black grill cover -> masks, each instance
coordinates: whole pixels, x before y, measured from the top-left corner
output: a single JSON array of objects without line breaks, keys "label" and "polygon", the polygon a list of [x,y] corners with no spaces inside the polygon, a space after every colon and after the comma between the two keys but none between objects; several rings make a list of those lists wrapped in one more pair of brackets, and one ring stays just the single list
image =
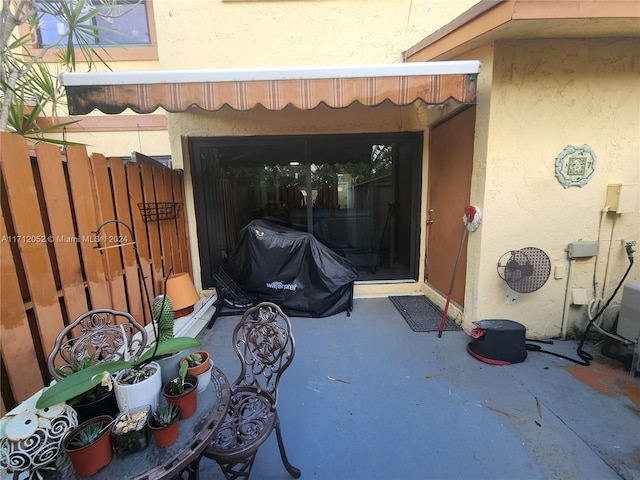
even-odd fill
[{"label": "black grill cover", "polygon": [[352,309],[353,283],[357,276],[357,270],[350,261],[340,256],[321,243],[310,233],[302,232],[264,220],[254,220],[244,227],[240,232],[238,245],[231,254],[224,267],[226,271],[239,287],[252,297],[264,301],[270,301],[280,306],[286,314],[293,316],[314,317],[324,317]]}]

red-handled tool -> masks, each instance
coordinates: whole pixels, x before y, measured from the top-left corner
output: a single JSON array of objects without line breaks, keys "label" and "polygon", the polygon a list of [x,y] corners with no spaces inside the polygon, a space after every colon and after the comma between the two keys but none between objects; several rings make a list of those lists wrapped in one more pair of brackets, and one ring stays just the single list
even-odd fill
[{"label": "red-handled tool", "polygon": [[469,231],[473,232],[478,228],[482,215],[480,209],[476,206],[469,205],[464,208],[463,222],[465,226],[459,248],[447,297],[439,329],[438,338],[442,336],[447,317],[447,313],[451,297],[460,260],[467,234]]}]

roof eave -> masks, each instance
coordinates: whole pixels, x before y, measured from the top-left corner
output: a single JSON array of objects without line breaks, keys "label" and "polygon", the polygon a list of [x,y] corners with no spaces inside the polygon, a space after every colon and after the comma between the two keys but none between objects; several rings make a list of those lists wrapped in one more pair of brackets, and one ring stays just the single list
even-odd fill
[{"label": "roof eave", "polygon": [[[636,0],[612,0],[605,2],[597,2],[586,0],[556,0],[552,3],[544,0],[482,0],[472,8],[404,52],[404,58],[409,62],[441,60],[455,57],[458,53],[500,40],[511,38],[566,38],[576,36],[585,37],[614,37],[637,36],[640,29],[640,9]],[[568,22],[582,22],[590,26],[594,20],[599,22],[599,28],[572,29],[565,29]],[[546,28],[537,30],[534,26],[543,21]],[[620,28],[621,22],[625,22],[624,28]]]}]

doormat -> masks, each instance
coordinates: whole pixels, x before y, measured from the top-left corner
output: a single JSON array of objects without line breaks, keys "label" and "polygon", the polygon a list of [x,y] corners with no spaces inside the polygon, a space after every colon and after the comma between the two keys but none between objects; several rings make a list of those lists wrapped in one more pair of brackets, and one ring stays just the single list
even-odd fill
[{"label": "doormat", "polygon": [[[397,309],[414,332],[426,332],[439,331],[443,313],[442,309],[433,303],[425,295],[407,295],[405,296],[388,296],[390,300]],[[451,318],[447,317],[443,331],[456,331],[461,329]]]}]

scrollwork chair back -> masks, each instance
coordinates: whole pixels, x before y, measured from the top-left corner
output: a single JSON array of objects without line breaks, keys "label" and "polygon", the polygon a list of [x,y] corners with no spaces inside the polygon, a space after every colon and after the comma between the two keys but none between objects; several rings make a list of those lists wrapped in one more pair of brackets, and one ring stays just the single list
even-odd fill
[{"label": "scrollwork chair back", "polygon": [[277,403],[278,389],[280,377],[292,362],[295,352],[295,341],[291,333],[291,326],[290,322],[277,305],[265,302],[250,311],[239,323],[233,331],[234,347],[241,362],[241,373],[234,383],[234,387],[249,386],[255,386],[261,391],[269,395],[272,401],[272,408],[275,409]]},{"label": "scrollwork chair back", "polygon": [[233,345],[241,362],[241,371],[231,388],[231,400],[225,421],[219,429],[215,439],[206,450],[204,455],[217,461],[228,480],[249,479],[255,457],[259,448],[275,429],[282,462],[289,474],[296,478],[300,477],[301,471],[289,463],[285,450],[278,415],[276,408],[280,377],[292,362],[295,352],[295,343],[289,319],[276,304],[264,302],[246,310],[233,333]]},{"label": "scrollwork chair back", "polygon": [[96,309],[87,312],[77,318],[59,333],[47,361],[49,372],[53,378],[60,380],[63,376],[56,369],[72,373],[74,361],[80,363],[87,358],[93,357],[92,364],[116,360],[127,360],[138,357],[143,351],[147,342],[147,333],[144,327],[135,320],[133,316],[126,312],[109,309]]}]

